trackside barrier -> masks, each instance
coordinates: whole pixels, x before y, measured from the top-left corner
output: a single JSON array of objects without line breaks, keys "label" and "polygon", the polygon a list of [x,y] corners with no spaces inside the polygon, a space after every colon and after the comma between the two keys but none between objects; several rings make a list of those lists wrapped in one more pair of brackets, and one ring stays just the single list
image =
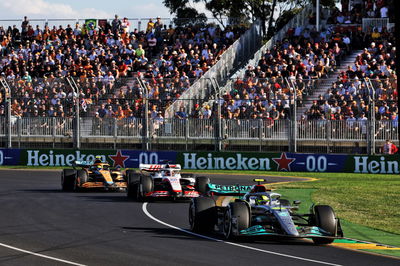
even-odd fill
[{"label": "trackside barrier", "polygon": [[198,152],[194,151],[184,152],[162,151],[107,150],[42,149],[0,149],[0,165],[21,165],[34,167],[37,166],[71,166],[75,160],[92,161],[98,156],[108,161],[112,167],[133,168],[138,168],[140,163],[153,164],[157,164],[167,160],[173,163],[179,163],[185,170],[246,170],[273,171],[318,172],[333,172],[387,174],[400,174],[400,155],[367,156],[369,155],[342,155],[320,154],[291,153],[237,152]]}]

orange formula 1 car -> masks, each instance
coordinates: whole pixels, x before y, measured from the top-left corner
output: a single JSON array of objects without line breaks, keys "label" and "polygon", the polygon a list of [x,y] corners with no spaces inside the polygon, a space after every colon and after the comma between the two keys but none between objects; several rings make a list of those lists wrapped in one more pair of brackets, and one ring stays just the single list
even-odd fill
[{"label": "orange formula 1 car", "polygon": [[[120,191],[125,191],[127,187],[126,174],[123,174],[121,170],[117,169],[111,169],[109,164],[106,162],[102,162],[99,158],[95,158],[97,159],[93,162],[76,161],[74,164],[73,169],[64,169],[62,172],[61,179],[62,191],[76,191],[86,189],[98,189]],[[128,174],[129,170],[126,171]]]}]

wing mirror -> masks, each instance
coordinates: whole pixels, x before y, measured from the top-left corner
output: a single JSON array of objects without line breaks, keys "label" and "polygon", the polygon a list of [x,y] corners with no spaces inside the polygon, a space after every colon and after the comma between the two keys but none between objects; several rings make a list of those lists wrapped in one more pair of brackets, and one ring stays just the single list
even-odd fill
[{"label": "wing mirror", "polygon": [[295,205],[300,205],[301,203],[301,201],[299,200],[294,200],[293,203]]}]

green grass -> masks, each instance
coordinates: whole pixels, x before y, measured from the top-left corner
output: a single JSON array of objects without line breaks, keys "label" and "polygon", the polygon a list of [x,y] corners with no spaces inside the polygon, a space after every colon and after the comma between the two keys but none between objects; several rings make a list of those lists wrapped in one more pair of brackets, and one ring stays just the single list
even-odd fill
[{"label": "green grass", "polygon": [[[341,225],[344,232],[344,236],[348,238],[363,240],[368,242],[379,243],[399,247],[400,247],[400,235],[393,233],[388,232],[353,223],[348,221],[339,214],[338,210],[336,210],[337,215],[341,218]],[[299,209],[299,213],[305,213],[309,212],[309,207],[313,204],[312,197],[318,197],[318,189],[312,188],[314,189],[307,188],[303,189],[297,188],[281,188],[276,190],[277,192],[282,194],[285,198],[291,201],[296,200],[301,200],[302,202]],[[368,250],[368,251],[385,255],[400,257],[400,250]],[[334,205],[330,203],[329,205]]]},{"label": "green grass", "polygon": [[316,190],[311,195],[311,200],[317,204],[327,204],[332,206],[339,217],[352,223],[358,224],[390,233],[400,234],[400,194],[400,175],[394,175],[354,174],[344,173],[308,173],[307,176],[319,179],[313,182],[298,182],[286,184],[278,184],[277,187],[281,188],[312,189]]}]

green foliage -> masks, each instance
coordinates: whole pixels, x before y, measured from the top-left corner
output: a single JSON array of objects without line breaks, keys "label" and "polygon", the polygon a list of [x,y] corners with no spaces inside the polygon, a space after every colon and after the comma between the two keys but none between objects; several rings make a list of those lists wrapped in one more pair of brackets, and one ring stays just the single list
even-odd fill
[{"label": "green foliage", "polygon": [[[269,35],[274,33],[273,26],[272,28],[273,22],[276,18],[276,10],[280,10],[284,17],[279,20],[279,25],[284,25],[283,23],[289,19],[291,14],[294,14],[293,10],[296,10],[312,2],[314,0],[164,0],[163,3],[169,9],[171,13],[176,15],[177,21],[185,21],[185,19],[190,18],[195,19],[192,23],[202,22],[205,21],[205,17],[204,13],[198,13],[198,11],[191,7],[191,2],[201,2],[205,4],[206,9],[212,13],[213,17],[217,19],[222,24],[223,18],[236,19],[237,22],[242,23],[254,22],[257,18],[265,22],[269,21],[268,26]],[[334,0],[320,0],[329,4],[331,3],[328,1],[336,1]],[[177,25],[188,25],[181,22]]]},{"label": "green foliage", "polygon": [[196,9],[189,7],[182,7],[177,9],[176,14],[176,18],[174,19],[174,23],[178,26],[187,26],[195,24],[205,24],[207,20],[206,14],[202,13],[198,13]]}]

